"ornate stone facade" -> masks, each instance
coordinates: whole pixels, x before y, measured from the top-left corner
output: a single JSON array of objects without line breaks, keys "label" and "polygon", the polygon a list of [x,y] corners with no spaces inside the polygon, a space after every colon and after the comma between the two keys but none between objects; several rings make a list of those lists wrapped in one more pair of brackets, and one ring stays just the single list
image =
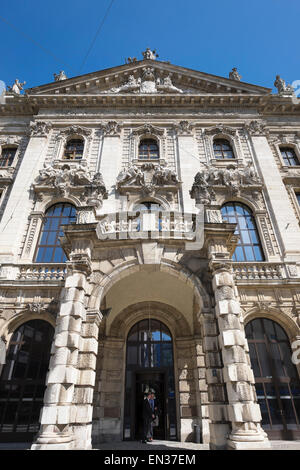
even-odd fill
[{"label": "ornate stone facade", "polygon": [[[139,438],[138,414],[139,390],[154,383],[162,405],[161,426],[155,431],[160,438],[187,441],[195,439],[194,427],[199,425],[201,442],[215,449],[248,449],[267,448],[274,435],[271,425],[261,419],[258,373],[253,365],[253,337],[249,337],[249,329],[255,320],[268,320],[284,330],[290,348],[300,335],[300,254],[299,165],[287,166],[281,156],[281,146],[293,148],[300,156],[298,123],[300,109],[291,97],[291,90],[277,77],[278,95],[272,95],[270,89],[244,83],[235,68],[229,78],[217,77],[159,61],[156,51],[146,49],[142,60],[128,59],[126,65],[69,79],[63,72],[56,74],[54,83],[26,90],[26,96],[19,93],[24,85],[16,83],[2,106],[0,141],[1,150],[14,145],[18,147],[12,164],[0,169],[3,194],[1,198],[0,301],[0,368],[4,382],[13,344],[21,350],[26,341],[25,326],[48,325],[53,336],[40,420],[35,417],[26,431],[34,449],[91,449],[106,441]],[[227,204],[248,210],[238,230],[230,216],[222,219],[222,208]],[[81,158],[65,161],[63,149],[69,139],[80,140],[83,146]],[[251,247],[258,246],[262,257],[231,260],[237,246]],[[139,149],[141,142],[155,140],[158,152],[155,159],[140,158]],[[18,438],[18,422],[9,423],[1,414],[0,436]],[[61,262],[53,256],[47,261],[46,250],[39,261],[39,249],[53,250],[59,239],[67,260]],[[55,216],[55,207],[71,207],[77,212],[74,221],[67,225],[65,214]],[[136,342],[127,340],[139,323],[148,325]],[[299,417],[293,423],[293,439],[300,436]],[[291,436],[283,421],[280,437]],[[151,325],[159,325],[153,334],[160,340],[151,341]],[[149,357],[142,354],[149,343]],[[24,340],[18,342],[18,333],[23,332]],[[246,229],[253,230],[248,242]],[[55,226],[60,216],[61,227]]]}]

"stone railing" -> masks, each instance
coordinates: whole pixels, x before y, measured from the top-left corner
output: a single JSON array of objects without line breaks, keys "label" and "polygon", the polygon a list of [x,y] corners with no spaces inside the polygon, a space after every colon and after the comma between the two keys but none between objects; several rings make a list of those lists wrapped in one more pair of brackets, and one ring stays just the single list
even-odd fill
[{"label": "stone railing", "polygon": [[28,264],[19,266],[20,271],[17,277],[18,280],[22,280],[57,281],[64,280],[66,269],[65,263],[53,264],[43,264],[35,263],[33,264]]},{"label": "stone railing", "polygon": [[99,239],[115,239],[138,238],[182,238],[191,240],[195,237],[196,219],[196,214],[171,211],[146,211],[128,212],[122,212],[107,214],[103,216],[96,229],[97,233]]},{"label": "stone railing", "polygon": [[280,279],[284,279],[288,277],[286,272],[285,265],[280,263],[256,262],[234,262],[232,266],[234,276],[235,280],[270,280],[274,279],[276,280]]}]

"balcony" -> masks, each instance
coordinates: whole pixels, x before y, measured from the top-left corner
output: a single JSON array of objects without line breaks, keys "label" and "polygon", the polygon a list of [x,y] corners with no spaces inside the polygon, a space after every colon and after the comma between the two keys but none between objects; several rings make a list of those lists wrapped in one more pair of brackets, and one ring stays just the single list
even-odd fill
[{"label": "balcony", "polygon": [[196,233],[196,214],[171,211],[146,211],[112,213],[104,215],[98,225],[96,231],[97,235],[100,240],[124,240],[128,238],[135,239],[155,239],[159,238],[166,239],[170,238],[177,239],[194,240]]}]

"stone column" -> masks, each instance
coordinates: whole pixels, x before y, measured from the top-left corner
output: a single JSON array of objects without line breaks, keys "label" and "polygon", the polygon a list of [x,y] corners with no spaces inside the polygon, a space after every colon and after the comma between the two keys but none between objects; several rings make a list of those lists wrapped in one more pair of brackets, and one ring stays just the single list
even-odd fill
[{"label": "stone column", "polygon": [[250,363],[248,351],[248,345],[241,316],[240,305],[237,295],[237,291],[231,271],[231,263],[225,261],[211,261],[210,266],[212,274],[212,281],[215,299],[215,310],[219,328],[219,343],[223,360],[223,376],[226,387],[228,399],[228,419],[231,424],[231,431],[227,439],[227,447],[233,449],[258,449],[269,448],[270,444],[265,433],[260,426],[261,418],[260,408],[257,402],[254,384],[254,378]]},{"label": "stone column", "polygon": [[75,448],[76,440],[72,425],[80,420],[82,410],[74,405],[74,391],[81,378],[81,373],[79,369],[79,352],[82,346],[81,341],[82,323],[86,320],[85,297],[88,286],[87,277],[90,272],[90,261],[88,255],[79,253],[71,256],[71,261],[67,262],[67,274],[64,288],[61,295],[61,305],[57,320],[56,328],[51,352],[52,356],[49,365],[49,371],[46,382],[47,386],[44,399],[44,404],[41,414],[41,428],[36,440],[32,446],[32,450],[67,450]]},{"label": "stone column", "polygon": [[86,320],[82,322],[82,332],[81,347],[78,358],[78,379],[74,395],[74,404],[76,407],[76,416],[73,422],[73,431],[75,435],[75,447],[81,449],[92,449],[92,443],[91,439],[92,433],[93,399],[95,385],[96,367],[98,348],[98,342],[99,326],[102,319],[102,313],[95,311],[91,311],[86,313]]}]

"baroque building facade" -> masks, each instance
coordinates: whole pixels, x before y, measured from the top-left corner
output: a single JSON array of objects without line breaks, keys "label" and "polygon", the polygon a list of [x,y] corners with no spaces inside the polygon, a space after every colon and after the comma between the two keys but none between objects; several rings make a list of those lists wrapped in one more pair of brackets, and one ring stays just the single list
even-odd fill
[{"label": "baroque building facade", "polygon": [[161,410],[155,438],[185,441],[194,440],[195,425],[200,429],[200,440],[214,449],[269,448],[271,439],[297,439],[300,435],[300,397],[299,366],[292,353],[300,338],[300,127],[298,99],[280,77],[276,77],[277,95],[269,89],[243,82],[235,68],[226,79],[157,60],[156,51],[145,50],[142,60],[128,59],[124,65],[68,79],[62,70],[52,83],[25,90],[18,80],[10,87],[0,108],[1,179],[0,306],[0,440],[32,442],[32,449],[89,449],[107,441],[134,440],[140,437],[140,409],[145,391],[154,389]]}]

